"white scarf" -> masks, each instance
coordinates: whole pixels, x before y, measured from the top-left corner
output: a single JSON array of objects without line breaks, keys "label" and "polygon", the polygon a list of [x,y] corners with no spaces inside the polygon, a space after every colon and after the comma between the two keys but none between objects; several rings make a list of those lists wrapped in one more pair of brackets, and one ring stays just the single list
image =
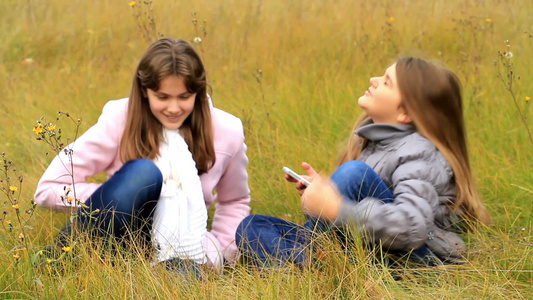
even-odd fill
[{"label": "white scarf", "polygon": [[157,261],[164,261],[175,257],[192,260],[201,264],[206,263],[207,259],[203,247],[203,240],[207,231],[207,210],[203,196],[202,188],[196,165],[185,141],[178,130],[163,129],[163,139],[160,146],[160,155],[155,161],[163,176],[163,184],[160,197],[157,203],[153,218],[152,236],[157,253]]}]

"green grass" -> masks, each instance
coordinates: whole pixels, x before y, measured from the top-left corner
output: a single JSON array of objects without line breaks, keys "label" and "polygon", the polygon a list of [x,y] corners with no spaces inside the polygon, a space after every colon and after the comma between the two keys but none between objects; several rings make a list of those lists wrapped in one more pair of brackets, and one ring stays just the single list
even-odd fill
[{"label": "green grass", "polygon": [[[411,299],[533,299],[533,146],[526,129],[533,131],[531,103],[525,101],[526,96],[533,97],[533,26],[533,2],[524,0],[348,1],[289,1],[200,0],[196,1],[156,1],[153,5],[156,29],[164,35],[190,40],[199,34],[204,38],[199,48],[207,68],[215,105],[241,118],[245,126],[253,212],[284,217],[297,222],[303,221],[297,193],[283,178],[282,165],[298,168],[302,160],[329,174],[334,170],[337,156],[360,112],[356,100],[368,86],[369,77],[379,75],[400,55],[415,55],[433,59],[455,71],[463,81],[466,119],[472,163],[479,190],[493,217],[493,224],[465,236],[469,249],[467,265],[428,269],[403,268],[394,271],[380,263],[369,263],[370,254],[356,248],[357,259],[342,253],[334,243],[325,243],[324,250],[328,253],[319,268],[308,271],[288,269],[259,273],[240,265],[226,270],[224,276],[210,273],[206,283],[185,283],[171,274],[149,266],[145,260],[120,258],[114,263],[92,251],[82,251],[73,262],[51,268],[31,266],[31,254],[50,241],[68,216],[37,208],[25,229],[26,250],[12,248],[23,243],[18,238],[21,228],[7,196],[0,194],[1,223],[0,232],[0,298],[131,298],[342,299],[346,298]],[[19,200],[22,216],[26,216],[37,181],[52,158],[47,146],[37,141],[32,129],[39,117],[54,120],[58,110],[70,112],[75,118],[82,118],[81,132],[95,123],[105,102],[128,95],[134,68],[148,44],[136,24],[128,1],[34,1],[2,0],[0,6],[0,149],[25,178],[15,194]],[[498,51],[512,51],[513,91],[522,114],[529,118],[524,125],[511,94],[497,76]],[[197,32],[191,21],[194,11],[200,27],[206,19],[207,36]],[[74,127],[63,121],[64,136],[72,136]],[[263,72],[259,83],[255,78],[259,68]],[[15,228],[9,232],[8,219]]]}]

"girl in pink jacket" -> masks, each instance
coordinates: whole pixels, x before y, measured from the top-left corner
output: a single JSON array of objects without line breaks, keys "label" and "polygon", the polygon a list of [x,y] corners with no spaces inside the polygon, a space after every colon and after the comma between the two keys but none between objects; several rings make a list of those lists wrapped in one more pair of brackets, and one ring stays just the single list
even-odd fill
[{"label": "girl in pink jacket", "polygon": [[[238,118],[213,107],[207,94],[206,72],[200,58],[188,43],[180,39],[163,38],[153,43],[143,56],[135,72],[129,98],[107,102],[98,122],[67,148],[54,158],[38,183],[34,199],[39,206],[55,210],[76,212],[76,217],[64,227],[54,243],[58,248],[69,246],[74,229],[86,230],[91,226],[91,233],[95,232],[102,236],[111,235],[122,241],[141,236],[144,241],[152,240],[157,253],[156,259],[170,269],[183,269],[204,264],[219,267],[224,263],[234,263],[238,254],[234,239],[235,231],[241,220],[249,214],[250,191],[248,185],[247,160],[242,123]],[[88,178],[103,171],[110,176],[104,184],[86,182]],[[207,231],[207,209],[217,200],[211,231]]]}]

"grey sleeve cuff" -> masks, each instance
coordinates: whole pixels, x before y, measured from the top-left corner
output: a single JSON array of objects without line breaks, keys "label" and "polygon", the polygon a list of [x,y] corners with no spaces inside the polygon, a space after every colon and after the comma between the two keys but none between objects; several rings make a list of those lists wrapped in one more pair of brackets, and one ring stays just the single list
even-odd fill
[{"label": "grey sleeve cuff", "polygon": [[357,226],[357,228],[361,227],[364,223],[371,215],[371,209],[375,207],[383,204],[379,199],[371,198],[366,198],[359,202],[356,202],[349,200],[343,198],[337,217],[333,223],[337,226]]}]

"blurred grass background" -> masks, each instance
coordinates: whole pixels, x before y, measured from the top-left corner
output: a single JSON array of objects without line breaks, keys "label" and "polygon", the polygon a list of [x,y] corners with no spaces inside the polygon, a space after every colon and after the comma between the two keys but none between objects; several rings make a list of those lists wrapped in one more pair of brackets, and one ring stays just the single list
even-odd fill
[{"label": "blurred grass background", "polygon": [[[37,141],[32,129],[38,119],[55,120],[57,111],[65,111],[82,120],[81,133],[95,123],[105,102],[128,96],[134,69],[149,43],[135,21],[135,12],[145,21],[154,15],[157,34],[191,40],[198,35],[203,40],[197,47],[207,67],[214,105],[241,118],[245,126],[253,212],[284,217],[296,222],[303,221],[297,194],[283,178],[282,165],[298,170],[302,160],[330,174],[360,111],[356,100],[368,88],[370,76],[380,75],[398,56],[413,55],[432,59],[455,71],[463,81],[465,110],[472,164],[480,191],[495,220],[489,227],[465,236],[470,248],[467,266],[425,270],[404,269],[403,281],[396,281],[387,267],[369,263],[363,254],[354,265],[343,253],[329,256],[319,271],[257,273],[240,266],[227,270],[224,276],[211,276],[207,283],[186,284],[166,273],[148,266],[146,262],[125,260],[119,264],[98,260],[88,254],[79,256],[76,264],[67,264],[62,271],[32,267],[28,254],[49,242],[68,216],[38,209],[30,220],[26,240],[33,247],[28,250],[12,250],[19,243],[15,215],[9,201],[0,198],[3,213],[0,234],[0,298],[256,298],[279,299],[360,298],[394,299],[435,297],[440,298],[527,299],[533,297],[533,240],[532,235],[533,201],[533,144],[528,132],[533,131],[531,100],[533,93],[532,71],[533,49],[533,2],[524,0],[349,1],[287,0],[166,1],[138,2],[132,8],[129,1],[70,1],[0,0],[0,149],[16,166],[18,173],[24,174],[24,181],[17,193],[22,210],[28,208],[38,179],[52,158],[46,145]],[[507,90],[508,73],[502,66],[498,51],[504,52],[514,76],[512,93]],[[73,125],[61,123],[65,137],[73,134]],[[10,235],[6,221],[15,225]],[[498,76],[499,65],[503,81]]]}]

